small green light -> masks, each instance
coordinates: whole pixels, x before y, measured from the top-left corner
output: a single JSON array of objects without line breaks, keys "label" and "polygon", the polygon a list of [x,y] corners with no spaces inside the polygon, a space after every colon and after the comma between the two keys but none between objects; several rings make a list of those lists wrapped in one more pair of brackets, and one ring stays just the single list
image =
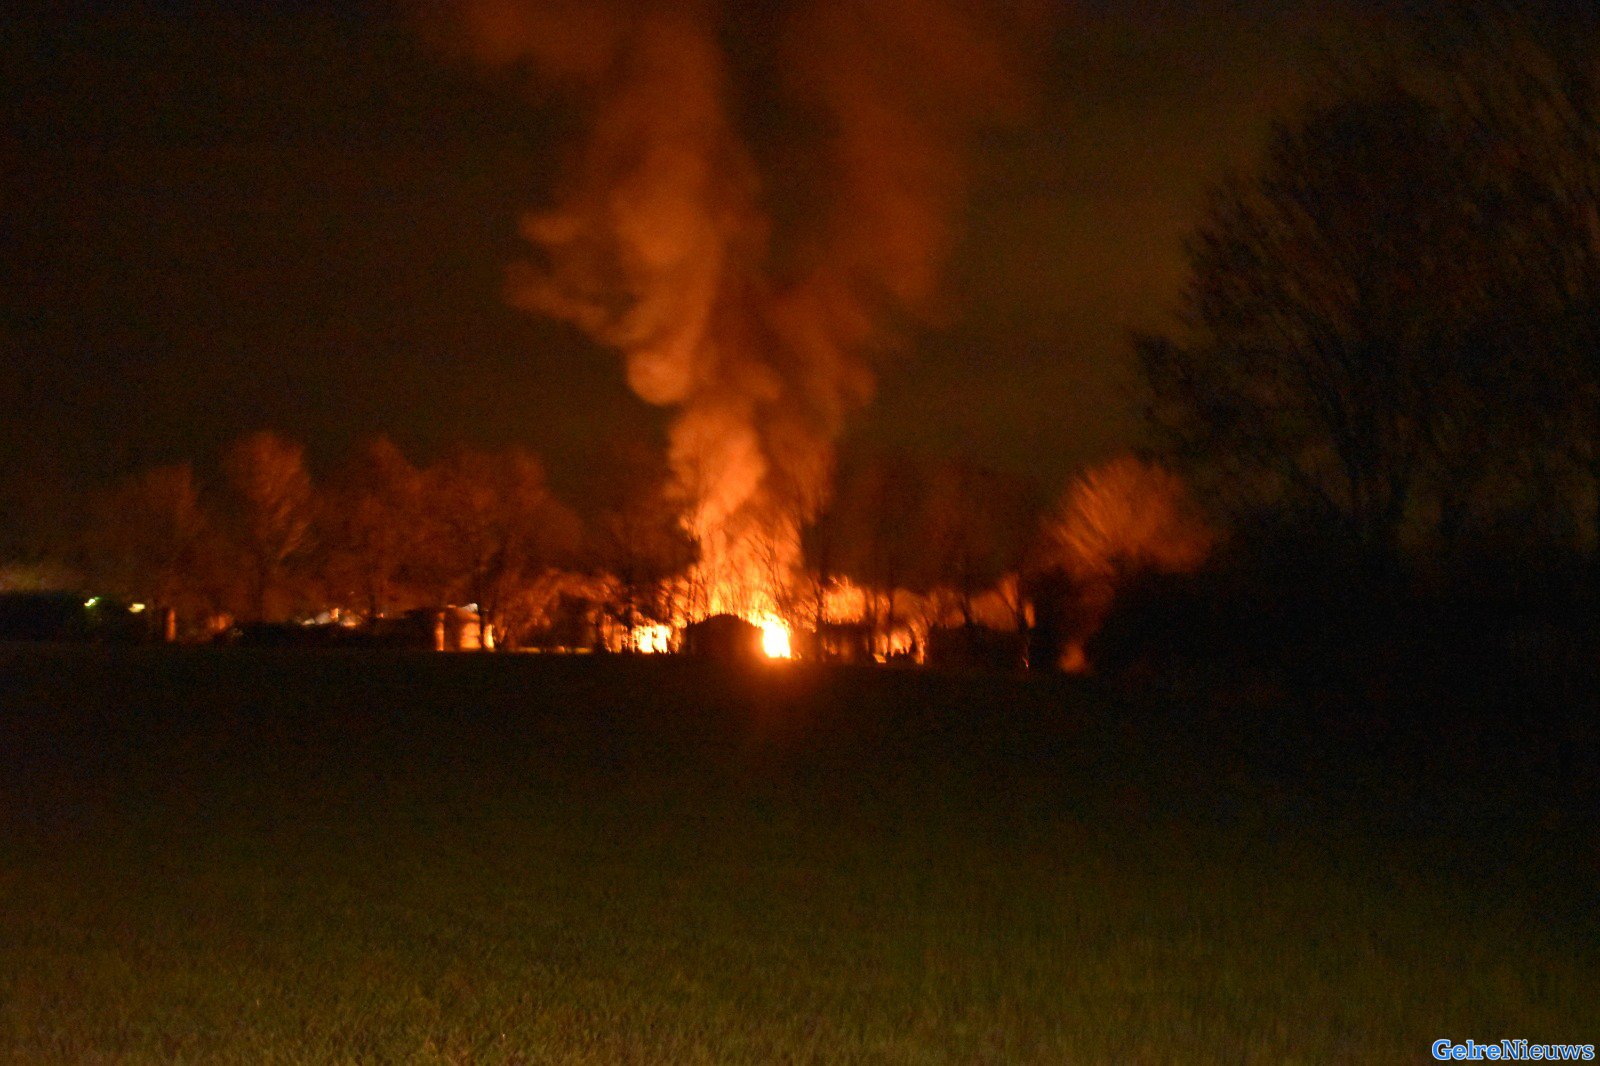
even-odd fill
[{"label": "small green light", "polygon": [[84,601],[84,608],[92,608],[96,606],[100,600],[100,597],[95,596]]}]

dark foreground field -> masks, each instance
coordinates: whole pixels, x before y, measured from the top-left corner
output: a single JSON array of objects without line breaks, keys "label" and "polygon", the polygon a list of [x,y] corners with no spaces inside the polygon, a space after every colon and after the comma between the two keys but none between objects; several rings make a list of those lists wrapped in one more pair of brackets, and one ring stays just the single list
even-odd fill
[{"label": "dark foreground field", "polygon": [[1282,703],[1261,692],[1235,706],[1120,698],[1068,681],[776,668],[747,674],[692,663],[422,655],[0,648],[0,1055],[17,1061],[448,1062],[1423,1062],[1434,1039],[1600,1041],[1600,928],[1592,908],[1600,868],[1587,791],[1539,754],[1508,751],[1493,729],[1407,730],[1365,707]]}]

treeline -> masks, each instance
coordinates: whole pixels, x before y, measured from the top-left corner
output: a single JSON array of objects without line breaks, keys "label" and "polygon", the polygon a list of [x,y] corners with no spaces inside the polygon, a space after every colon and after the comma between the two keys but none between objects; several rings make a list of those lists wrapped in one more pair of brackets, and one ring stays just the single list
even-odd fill
[{"label": "treeline", "polygon": [[201,485],[189,463],[140,471],[96,496],[86,510],[73,558],[89,587],[149,605],[153,614],[173,612],[191,637],[219,620],[280,621],[332,610],[367,618],[392,616],[418,606],[475,602],[483,622],[516,631],[539,612],[539,582],[576,559],[580,528],[576,517],[549,489],[541,462],[527,451],[458,449],[431,467],[417,469],[390,441],[378,437],[355,451],[322,482],[313,482],[301,445],[265,431],[243,437],[226,451],[215,484]]},{"label": "treeline", "polygon": [[[223,621],[270,622],[327,614],[368,622],[418,609],[470,604],[505,646],[540,641],[576,609],[588,622],[629,629],[684,621],[705,598],[695,587],[698,549],[679,520],[684,510],[657,458],[637,453],[593,489],[582,512],[555,497],[539,459],[525,451],[458,448],[430,466],[418,467],[384,437],[363,444],[319,480],[312,477],[300,445],[265,430],[242,438],[225,452],[215,483],[201,484],[189,464],[149,468],[105,489],[88,505],[73,557],[89,588],[148,605],[153,618],[170,612],[192,638]],[[1092,631],[1111,603],[1114,590],[1139,573],[1193,570],[1214,541],[1179,479],[1158,467],[1127,456],[1087,473],[1053,504],[1030,482],[964,463],[873,457],[846,461],[830,504],[803,524],[801,572],[782,575],[780,609],[799,628],[854,626],[880,654],[891,650],[897,631],[914,643],[939,628],[987,626],[1025,634],[1040,628],[1049,663]]]}]

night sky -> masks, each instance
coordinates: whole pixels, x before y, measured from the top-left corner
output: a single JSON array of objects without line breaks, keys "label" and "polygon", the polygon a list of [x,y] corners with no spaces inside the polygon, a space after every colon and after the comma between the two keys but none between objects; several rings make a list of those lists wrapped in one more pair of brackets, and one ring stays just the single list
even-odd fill
[{"label": "night sky", "polygon": [[[628,392],[619,359],[563,326],[506,306],[504,269],[525,252],[514,230],[518,213],[547,199],[575,120],[509,80],[434,51],[402,17],[383,5],[68,5],[6,16],[0,32],[0,95],[5,99],[0,223],[6,254],[0,272],[0,383],[9,409],[0,423],[0,461],[8,504],[156,463],[191,460],[206,469],[227,439],[266,426],[305,441],[323,465],[360,437],[384,431],[420,462],[454,441],[525,444],[545,457],[558,488],[577,496],[618,438],[656,439],[666,418]],[[1028,121],[985,138],[940,320],[880,376],[878,399],[855,420],[845,444],[972,457],[1057,484],[1081,465],[1136,440],[1138,404],[1126,331],[1160,325],[1182,279],[1182,242],[1211,182],[1258,153],[1271,116],[1292,104],[1327,16],[1242,14],[1243,4],[1097,4],[1061,14]]]}]

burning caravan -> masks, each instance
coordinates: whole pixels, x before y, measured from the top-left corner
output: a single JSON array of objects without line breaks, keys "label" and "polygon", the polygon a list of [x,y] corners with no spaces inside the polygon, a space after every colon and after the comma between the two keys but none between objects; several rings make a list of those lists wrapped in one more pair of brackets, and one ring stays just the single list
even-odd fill
[{"label": "burning caravan", "polygon": [[717,614],[682,627],[680,650],[686,655],[732,662],[747,662],[791,658],[790,631],[785,624],[774,618],[758,624],[732,614]]},{"label": "burning caravan", "polygon": [[685,654],[697,657],[735,662],[757,661],[762,658],[762,631],[759,627],[737,616],[729,614],[718,614],[687,625],[682,629],[680,650]]}]

